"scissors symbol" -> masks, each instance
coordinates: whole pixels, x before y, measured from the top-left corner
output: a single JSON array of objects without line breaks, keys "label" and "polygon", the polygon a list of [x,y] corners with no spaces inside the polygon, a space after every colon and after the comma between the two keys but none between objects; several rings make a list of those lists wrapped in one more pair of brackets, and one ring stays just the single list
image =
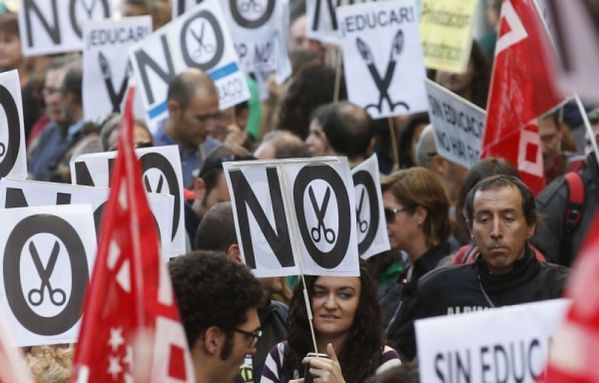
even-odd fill
[{"label": "scissors symbol", "polygon": [[391,98],[388,91],[392,81],[398,56],[400,55],[403,48],[404,38],[401,28],[395,36],[392,43],[390,59],[385,72],[384,78],[382,78],[375,66],[374,57],[368,45],[363,40],[358,37],[356,41],[357,47],[360,55],[365,62],[379,92],[379,99],[377,104],[370,104],[365,107],[366,110],[372,108],[382,113],[383,101],[387,101],[391,111],[400,106],[404,107],[406,110],[410,110],[409,106],[404,102],[400,102],[394,103]]},{"label": "scissors symbol", "polygon": [[[310,233],[313,240],[320,243],[322,237],[330,244],[334,243],[336,238],[335,232],[331,229],[326,227],[324,221],[325,216],[330,197],[330,190],[328,186],[321,206],[319,207],[312,187],[310,185],[309,191],[309,195],[311,202],[313,208],[315,213],[318,220],[318,226],[311,228]],[[320,236],[322,232],[324,235]]]},{"label": "scissors symbol", "polygon": [[59,244],[56,240],[45,269],[35,246],[33,242],[30,242],[29,249],[36,269],[41,281],[41,285],[39,289],[33,289],[28,292],[28,299],[29,303],[34,306],[38,306],[44,302],[44,291],[47,287],[50,299],[55,306],[59,306],[65,303],[66,297],[65,291],[59,288],[53,290],[50,283],[50,279],[58,257],[59,251]]},{"label": "scissors symbol", "polygon": [[199,59],[204,53],[211,54],[215,51],[214,44],[204,44],[205,23],[202,23],[199,35],[196,34],[195,30],[191,28],[191,33],[192,35],[198,43],[198,48],[194,51],[192,55],[194,59]]},{"label": "scissors symbol", "polygon": [[358,203],[357,218],[359,231],[362,233],[366,233],[366,232],[368,228],[368,222],[365,220],[361,220],[361,215],[364,198],[365,193],[365,189],[362,189],[362,192],[360,198],[359,205]]},{"label": "scissors symbol", "polygon": [[241,11],[244,13],[248,13],[246,12],[252,11],[256,13],[261,13],[263,10],[263,5],[259,3],[256,2],[256,0],[249,0],[241,3]]}]

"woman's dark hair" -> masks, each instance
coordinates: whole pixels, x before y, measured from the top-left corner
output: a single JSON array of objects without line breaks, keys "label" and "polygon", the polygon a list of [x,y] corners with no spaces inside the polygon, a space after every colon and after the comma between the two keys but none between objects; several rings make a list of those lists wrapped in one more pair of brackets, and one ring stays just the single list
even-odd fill
[{"label": "woman's dark hair", "polygon": [[[361,289],[358,306],[354,319],[344,346],[342,350],[336,350],[345,380],[349,383],[363,382],[366,378],[374,374],[381,362],[384,343],[381,308],[378,299],[376,283],[365,261],[360,261],[360,273]],[[290,303],[290,326],[288,336],[291,354],[285,356],[285,363],[283,367],[291,377],[294,370],[299,370],[301,375],[303,369],[302,360],[308,352],[313,352],[309,326],[303,292],[303,285],[301,281],[296,287],[293,297]],[[305,276],[308,293],[312,297],[317,276]]]},{"label": "woman's dark hair", "polygon": [[509,162],[502,158],[487,158],[476,163],[468,172],[465,177],[464,182],[459,192],[456,207],[456,224],[455,233],[461,243],[467,243],[470,239],[468,227],[466,220],[463,214],[462,214],[468,192],[481,180],[488,177],[498,175],[509,175],[519,178],[519,174],[515,167]]},{"label": "woman's dark hair", "polygon": [[408,168],[416,166],[415,155],[412,145],[413,139],[418,127],[423,125],[425,126],[430,123],[428,112],[422,112],[411,115],[405,127],[401,132],[398,139],[398,145],[399,161],[401,168]]},{"label": "woman's dark hair", "polygon": [[[320,64],[309,64],[300,70],[292,79],[288,90],[282,101],[277,129],[286,130],[305,140],[308,135],[311,113],[319,106],[333,101],[334,93],[336,72],[333,68]],[[339,100],[347,100],[347,95],[345,85],[345,81],[342,74],[340,82]]]}]

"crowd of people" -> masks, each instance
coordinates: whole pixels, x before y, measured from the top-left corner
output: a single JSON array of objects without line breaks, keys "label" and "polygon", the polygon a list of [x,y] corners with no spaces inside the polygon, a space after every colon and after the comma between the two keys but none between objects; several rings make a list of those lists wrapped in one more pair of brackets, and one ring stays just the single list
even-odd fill
[{"label": "crowd of people", "polygon": [[[337,90],[336,48],[308,38],[304,0],[290,0],[289,51],[294,73],[281,85],[269,78],[266,96],[255,92],[249,101],[220,111],[218,90],[208,74],[198,69],[187,69],[171,80],[167,94],[168,117],[152,132],[141,118],[135,121],[134,144],[137,148],[177,144],[181,158],[185,204],[185,227],[189,253],[173,258],[168,265],[198,382],[353,382],[418,382],[418,367],[413,322],[423,318],[463,313],[559,297],[591,223],[599,191],[599,169],[595,153],[586,150],[581,118],[567,105],[538,119],[547,187],[535,198],[512,164],[500,158],[487,158],[469,169],[442,156],[436,146],[434,130],[425,112],[392,117],[390,135],[389,120],[373,120],[363,108],[348,101],[343,73]],[[222,163],[237,160],[346,156],[351,167],[359,164],[377,153],[390,250],[360,262],[360,277],[254,278],[243,263]],[[44,181],[71,183],[69,160],[77,154],[115,150],[121,117],[116,112],[96,121],[85,121],[82,105],[83,64],[79,53],[26,57],[22,53],[16,10],[6,6],[0,17],[0,72],[17,69],[21,80],[29,178]],[[429,71],[426,76],[482,108],[486,106],[500,0],[487,0],[488,33],[473,42],[466,74]],[[73,345],[29,348],[25,357],[38,382],[68,382]],[[121,0],[122,16],[151,15],[156,29],[171,19],[171,3],[167,0]],[[599,129],[599,109],[588,113],[593,127]],[[313,316],[313,335],[308,312]]]}]

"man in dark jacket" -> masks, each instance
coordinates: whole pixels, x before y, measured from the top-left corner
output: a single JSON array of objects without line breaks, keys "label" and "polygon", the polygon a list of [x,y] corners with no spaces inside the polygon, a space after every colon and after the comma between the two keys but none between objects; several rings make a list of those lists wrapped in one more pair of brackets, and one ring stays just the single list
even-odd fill
[{"label": "man in dark jacket", "polygon": [[435,270],[420,279],[416,290],[407,303],[406,313],[389,332],[389,338],[407,358],[412,359],[416,353],[414,329],[415,320],[429,317],[470,312],[505,306],[561,297],[568,271],[566,267],[538,261],[528,243],[535,230],[537,219],[534,197],[528,188],[518,179],[512,176],[499,175],[483,179],[468,194],[464,211],[471,235],[482,254],[475,263],[456,267],[448,267]]},{"label": "man in dark jacket", "polygon": [[[283,287],[281,277],[258,278],[263,294],[263,298],[257,310],[261,325],[262,336],[257,343],[256,352],[251,358],[247,358],[241,369],[241,374],[236,378],[235,383],[244,383],[259,382],[266,357],[273,346],[287,338],[287,329],[288,307],[284,304],[270,299],[274,292],[281,292]],[[242,261],[236,234],[232,206],[230,202],[222,202],[213,206],[205,215],[198,227],[195,239],[195,248],[202,250],[211,250],[222,251],[231,259],[238,262]]]}]

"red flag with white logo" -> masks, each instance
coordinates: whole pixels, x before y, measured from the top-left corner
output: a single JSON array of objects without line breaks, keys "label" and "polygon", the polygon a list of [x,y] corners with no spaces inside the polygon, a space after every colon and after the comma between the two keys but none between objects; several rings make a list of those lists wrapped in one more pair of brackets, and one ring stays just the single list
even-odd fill
[{"label": "red flag with white logo", "polygon": [[4,321],[0,319],[0,383],[20,382],[27,383],[33,383],[33,380],[30,375],[26,364],[24,361],[20,352],[14,344],[12,338]]},{"label": "red flag with white logo", "polygon": [[550,353],[549,364],[544,382],[551,383],[599,383],[599,364],[597,364],[597,350],[599,350],[599,281],[597,277],[599,273],[599,214],[595,214],[593,224],[587,234],[587,238],[577,259],[577,263],[569,278],[565,296],[572,299],[572,304],[564,321],[554,337]]},{"label": "red flag with white logo", "polygon": [[558,106],[564,99],[557,85],[557,64],[550,44],[548,35],[532,0],[503,0],[501,8],[501,15],[487,110],[487,116],[480,158],[502,157],[512,162],[517,168],[524,182],[537,194],[544,186],[544,171],[539,134],[534,119]]},{"label": "red flag with white logo", "polygon": [[133,128],[133,103],[134,89],[130,88],[127,95],[123,124],[120,130],[117,155],[114,164],[109,199],[105,208],[97,257],[90,285],[86,293],[82,323],[73,366],[74,370],[71,382],[194,382],[192,363],[167,270],[160,257],[157,232],[142,183],[141,166],[132,146]]}]

